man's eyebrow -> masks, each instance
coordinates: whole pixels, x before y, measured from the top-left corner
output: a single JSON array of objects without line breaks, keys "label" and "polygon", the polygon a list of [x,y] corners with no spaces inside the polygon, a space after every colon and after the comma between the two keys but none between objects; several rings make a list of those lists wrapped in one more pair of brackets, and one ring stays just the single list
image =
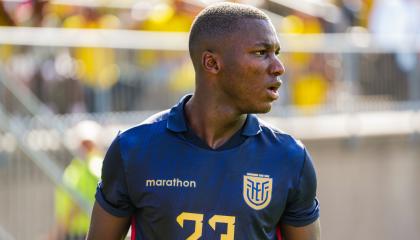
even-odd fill
[{"label": "man's eyebrow", "polygon": [[263,47],[267,49],[272,49],[279,50],[282,48],[276,43],[260,42],[258,42],[253,45],[256,47]]}]

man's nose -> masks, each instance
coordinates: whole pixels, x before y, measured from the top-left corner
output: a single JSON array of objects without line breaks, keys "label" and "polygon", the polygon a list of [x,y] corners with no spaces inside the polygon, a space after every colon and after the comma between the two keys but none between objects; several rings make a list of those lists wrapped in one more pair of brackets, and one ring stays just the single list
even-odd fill
[{"label": "man's nose", "polygon": [[272,65],[271,68],[271,74],[276,75],[274,76],[279,76],[283,74],[284,74],[285,70],[284,66],[280,59],[276,56],[273,59]]}]

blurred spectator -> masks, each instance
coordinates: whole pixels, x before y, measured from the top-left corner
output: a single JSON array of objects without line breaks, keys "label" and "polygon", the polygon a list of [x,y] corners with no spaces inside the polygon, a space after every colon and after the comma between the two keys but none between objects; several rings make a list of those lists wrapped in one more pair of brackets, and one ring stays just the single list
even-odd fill
[{"label": "blurred spectator", "polygon": [[324,71],[325,69],[325,60],[323,55],[319,54],[313,54],[308,64],[294,79],[292,83],[292,91],[293,103],[300,107],[305,108],[306,110],[310,109],[307,107],[314,107],[318,106],[327,102],[327,98],[329,87],[329,82]]},{"label": "blurred spectator", "polygon": [[[0,26],[15,26],[15,22],[14,21],[10,15],[10,13],[5,9],[4,4],[3,2],[0,2]],[[13,47],[10,45],[4,45],[0,44],[0,63],[3,64],[11,58],[13,54]]]},{"label": "blurred spectator", "polygon": [[[408,100],[413,97],[411,92],[416,93],[418,77],[415,72],[418,64],[418,60],[415,52],[406,51],[410,46],[414,46],[416,34],[420,34],[419,22],[420,24],[420,2],[417,0],[376,0],[373,5],[368,27],[373,35],[373,39],[379,47],[397,52],[393,53],[388,53],[366,56],[361,63],[361,73],[365,73],[366,77],[362,75],[361,82],[363,93],[367,95],[375,95],[385,97],[391,100]],[[367,70],[372,68],[377,69],[385,69],[388,71],[375,71],[374,74],[368,74]]]},{"label": "blurred spectator", "polygon": [[189,4],[185,1],[179,0],[175,0],[171,3],[161,3],[157,4],[149,11],[148,18],[143,21],[140,25],[142,30],[157,31],[182,32],[188,32],[189,30],[195,15],[200,9]]},{"label": "blurred spectator", "polygon": [[[376,0],[373,9],[369,26],[370,31],[374,34],[375,41],[382,46],[387,48],[396,46],[399,42],[401,46],[409,44],[414,44],[415,39],[413,38],[416,33],[420,35],[420,30],[419,26],[420,22],[420,4],[418,0]],[[405,53],[401,52],[396,54],[396,59],[399,66],[404,72],[410,72],[416,65],[416,57],[415,53]]]},{"label": "blurred spectator", "polygon": [[6,10],[3,2],[0,2],[0,26],[13,26],[15,25],[14,21],[10,15]]},{"label": "blurred spectator", "polygon": [[[150,91],[158,93],[162,92],[162,85],[165,86],[167,91],[174,93],[174,95],[180,95],[192,90],[194,85],[194,71],[188,55],[183,52],[138,51],[139,66],[148,70],[158,79],[148,85],[152,85]],[[201,10],[201,7],[192,4],[187,1],[181,0],[176,0],[166,3],[155,4],[155,6],[150,8],[146,19],[138,24],[141,30],[152,31],[184,32],[188,32],[196,14]],[[159,86],[154,87],[152,86],[159,83]],[[173,99],[168,99],[168,102],[173,101]]]},{"label": "blurred spectator", "polygon": [[15,13],[14,18],[18,24],[18,25],[23,26],[42,27],[42,24],[44,16],[44,9],[48,2],[47,0],[30,0],[28,1],[22,1],[17,7],[14,13]]},{"label": "blurred spectator", "polygon": [[357,26],[367,28],[369,18],[373,4],[375,0],[335,0],[335,4],[340,8],[341,12],[341,20],[336,27],[336,32],[348,32],[349,28]]},{"label": "blurred spectator", "polygon": [[[308,107],[314,107],[326,103],[329,87],[328,80],[324,72],[325,66],[325,60],[322,55],[318,54],[304,53],[290,53],[288,62],[295,63],[290,65],[287,70],[290,84],[288,82],[291,103],[296,106],[304,109],[308,109]],[[285,33],[298,34],[318,34],[324,32],[323,26],[321,22],[318,18],[307,15],[297,12],[284,18],[281,27],[281,31]]]},{"label": "blurred spectator", "polygon": [[[105,48],[81,47],[83,48],[75,48],[73,54],[78,64],[76,69],[78,78],[85,84],[85,93],[87,96],[87,100],[91,100],[88,104],[89,111],[109,111],[110,103],[101,104],[101,101],[106,101],[107,97],[109,97],[109,89],[118,82],[119,74],[119,68],[116,62],[115,49]],[[120,27],[120,21],[115,15],[109,14],[101,15],[93,9],[87,8],[83,8],[78,14],[70,16],[64,20],[63,27],[68,28],[100,28],[115,29]]]},{"label": "blurred spectator", "polygon": [[[96,145],[101,128],[96,122],[90,121],[83,121],[76,125],[73,130],[77,138],[80,142],[80,148],[82,159],[74,158],[66,168],[63,175],[63,183],[77,191],[84,200],[93,206],[94,196],[96,190],[96,186],[99,180],[102,166],[103,154]],[[83,211],[74,201],[72,197],[63,188],[57,188],[55,197],[56,225],[50,235],[50,240],[77,240],[85,239],[89,226],[89,214]]]},{"label": "blurred spectator", "polygon": [[373,6],[376,0],[362,0],[362,4],[359,15],[359,26],[366,28],[368,27],[369,19],[370,16],[372,11]]}]

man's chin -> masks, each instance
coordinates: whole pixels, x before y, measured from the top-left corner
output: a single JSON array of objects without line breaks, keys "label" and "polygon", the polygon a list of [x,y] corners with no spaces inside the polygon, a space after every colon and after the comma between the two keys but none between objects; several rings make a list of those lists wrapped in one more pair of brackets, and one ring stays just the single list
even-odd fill
[{"label": "man's chin", "polygon": [[271,111],[271,104],[268,108],[264,109],[259,112],[258,113],[262,114],[267,113]]},{"label": "man's chin", "polygon": [[270,112],[270,111],[272,107],[272,103],[268,103],[266,104],[265,104],[261,106],[256,107],[247,111],[247,113],[262,114]]}]

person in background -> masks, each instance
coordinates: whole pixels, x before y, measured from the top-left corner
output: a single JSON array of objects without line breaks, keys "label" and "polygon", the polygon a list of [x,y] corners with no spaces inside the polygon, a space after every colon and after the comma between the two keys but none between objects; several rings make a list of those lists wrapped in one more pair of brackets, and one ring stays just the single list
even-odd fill
[{"label": "person in background", "polygon": [[[79,141],[80,154],[81,158],[74,158],[69,165],[65,168],[62,181],[66,185],[79,193],[82,198],[93,206],[96,186],[100,177],[103,158],[103,154],[97,146],[98,136],[100,132],[101,128],[95,121],[82,121],[74,127],[73,132]],[[85,212],[74,200],[72,196],[61,187],[56,190],[55,198],[56,225],[49,239],[64,240],[77,240],[85,239],[89,226],[89,213]]]}]

